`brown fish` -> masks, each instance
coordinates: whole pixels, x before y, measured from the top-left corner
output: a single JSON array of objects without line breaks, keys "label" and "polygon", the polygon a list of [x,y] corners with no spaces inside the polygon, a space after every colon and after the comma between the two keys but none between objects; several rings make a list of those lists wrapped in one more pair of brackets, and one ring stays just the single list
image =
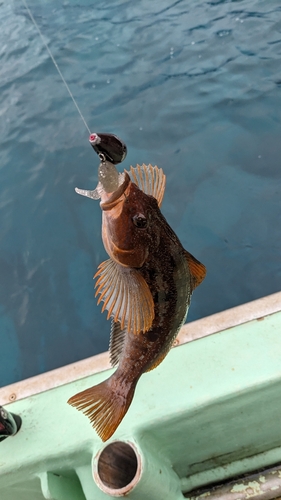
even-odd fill
[{"label": "brown fish", "polygon": [[101,207],[103,212],[102,235],[105,248],[110,258],[99,266],[97,274],[97,294],[100,294],[98,302],[103,301],[103,310],[107,308],[108,316],[112,318],[112,324],[110,344],[110,358],[113,366],[119,365],[116,370],[108,379],[97,385],[77,394],[69,399],[68,403],[86,413],[103,442],[111,437],[127,412],[132,400],[137,382],[142,374],[153,369],[159,365],[168,353],[179,330],[185,321],[193,290],[205,278],[206,267],[185,250],[159,209],[164,194],[165,184],[165,177],[162,170],[151,166],[139,165],[124,174],[124,181],[114,193],[102,193]]}]

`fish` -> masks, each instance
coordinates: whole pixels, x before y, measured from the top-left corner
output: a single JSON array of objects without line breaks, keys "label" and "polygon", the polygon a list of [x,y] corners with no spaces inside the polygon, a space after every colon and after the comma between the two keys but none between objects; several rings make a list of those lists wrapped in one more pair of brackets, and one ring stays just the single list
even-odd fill
[{"label": "fish", "polygon": [[102,382],[71,397],[67,403],[86,414],[102,441],[107,441],[115,432],[130,407],[138,381],[143,374],[156,368],[164,359],[170,350],[179,331],[186,319],[193,290],[204,280],[206,273],[206,267],[183,247],[175,233],[167,222],[160,209],[164,194],[166,177],[162,169],[151,165],[138,165],[125,170],[115,191],[111,193],[100,188],[102,216],[102,240],[109,259],[100,264],[96,276],[96,294],[99,303],[103,302],[102,311],[107,311],[107,318],[112,320],[109,347],[111,365],[117,368],[111,376]]}]

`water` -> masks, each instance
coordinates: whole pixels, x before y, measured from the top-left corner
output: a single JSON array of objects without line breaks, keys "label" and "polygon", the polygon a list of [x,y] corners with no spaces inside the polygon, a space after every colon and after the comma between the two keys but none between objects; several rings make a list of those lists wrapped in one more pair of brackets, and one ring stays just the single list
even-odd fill
[{"label": "water", "polygon": [[[29,0],[28,4],[92,131],[110,132],[119,135],[129,148],[124,166],[150,162],[163,168],[167,176],[167,186],[162,211],[186,248],[208,267],[207,278],[194,294],[188,320],[193,320],[281,290],[280,242],[281,188],[280,184],[281,132],[281,9],[279,0],[206,1],[202,0],[120,1],[48,1]],[[0,333],[1,337],[0,386],[76,361],[107,349],[110,325],[95,302],[92,277],[99,263],[106,258],[100,236],[101,216],[99,203],[79,196],[74,191],[75,186],[93,190],[97,183],[98,158],[88,143],[88,133],[21,1],[0,3],[0,142],[0,239]]]}]

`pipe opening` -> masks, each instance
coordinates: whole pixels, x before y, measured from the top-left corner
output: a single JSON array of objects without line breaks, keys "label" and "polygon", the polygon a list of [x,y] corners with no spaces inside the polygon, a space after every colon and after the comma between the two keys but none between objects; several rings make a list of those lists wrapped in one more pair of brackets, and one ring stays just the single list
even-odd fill
[{"label": "pipe opening", "polygon": [[135,451],[131,445],[127,443],[119,441],[111,443],[103,449],[98,458],[97,467],[97,472],[101,483],[106,487],[115,490],[127,487],[135,478],[138,470],[138,459]]}]

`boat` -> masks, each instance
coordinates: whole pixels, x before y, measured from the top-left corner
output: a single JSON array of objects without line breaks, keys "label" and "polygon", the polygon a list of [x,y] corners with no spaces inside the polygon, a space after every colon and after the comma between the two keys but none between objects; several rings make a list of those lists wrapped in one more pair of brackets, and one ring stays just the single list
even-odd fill
[{"label": "boat", "polygon": [[281,291],[274,294],[184,325],[176,339],[174,347],[161,365],[141,378],[129,411],[111,439],[103,444],[85,416],[68,405],[67,401],[70,396],[107,378],[111,371],[108,351],[73,364],[0,388],[0,403],[4,410],[3,415],[21,421],[17,430],[0,441],[0,500],[97,500],[126,496],[133,499],[166,500],[218,498],[240,500],[253,498],[270,500],[281,496],[281,436],[280,425],[281,401]]}]

